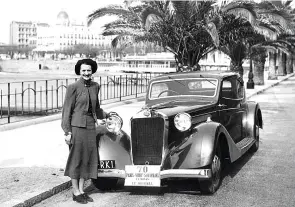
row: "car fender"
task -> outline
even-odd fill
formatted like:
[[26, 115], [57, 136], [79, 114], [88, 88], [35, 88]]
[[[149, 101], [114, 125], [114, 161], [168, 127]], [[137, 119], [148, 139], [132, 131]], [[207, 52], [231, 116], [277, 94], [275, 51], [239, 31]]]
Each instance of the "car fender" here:
[[99, 156], [99, 160], [115, 160], [115, 168], [118, 169], [123, 170], [125, 169], [125, 165], [129, 165], [132, 163], [131, 160], [131, 152], [130, 137], [127, 133], [122, 130], [118, 133], [117, 134], [109, 132], [104, 126], [100, 126], [97, 130], [97, 143]]
[[247, 101], [248, 109], [248, 113], [246, 119], [246, 123], [244, 124], [247, 131], [247, 135], [251, 137], [253, 137], [254, 127], [255, 121], [255, 117], [258, 116], [258, 120], [259, 122], [258, 124], [261, 129], [263, 128], [263, 124], [262, 113], [259, 104], [253, 101], [249, 101], [248, 103]]
[[193, 128], [191, 133], [182, 144], [175, 148], [171, 150], [169, 158], [170, 163], [172, 168], [186, 169], [189, 168], [198, 168], [206, 166], [210, 164], [213, 156], [217, 141], [221, 138], [223, 139], [222, 141], [223, 147], [226, 152], [229, 156], [231, 161], [238, 159], [241, 155], [240, 151], [235, 144], [233, 140], [225, 128], [222, 124], [215, 122], [211, 121], [209, 122], [205, 122], [198, 125]]

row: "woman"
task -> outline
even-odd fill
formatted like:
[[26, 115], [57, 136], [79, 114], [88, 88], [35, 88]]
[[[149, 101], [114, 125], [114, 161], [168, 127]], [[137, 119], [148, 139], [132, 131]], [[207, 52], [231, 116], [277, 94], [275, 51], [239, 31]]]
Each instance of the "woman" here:
[[73, 200], [79, 203], [93, 202], [93, 199], [87, 194], [83, 190], [85, 179], [97, 178], [97, 173], [98, 155], [96, 143], [96, 124], [104, 124], [103, 120], [106, 116], [105, 112], [100, 107], [98, 96], [99, 90], [99, 85], [91, 80], [92, 76], [97, 70], [97, 66], [96, 62], [90, 59], [84, 59], [78, 61], [75, 66], [75, 73], [81, 76], [79, 80], [68, 86], [62, 112], [62, 128], [65, 133], [65, 142], [70, 145], [70, 151], [64, 175], [71, 178], [73, 189]]

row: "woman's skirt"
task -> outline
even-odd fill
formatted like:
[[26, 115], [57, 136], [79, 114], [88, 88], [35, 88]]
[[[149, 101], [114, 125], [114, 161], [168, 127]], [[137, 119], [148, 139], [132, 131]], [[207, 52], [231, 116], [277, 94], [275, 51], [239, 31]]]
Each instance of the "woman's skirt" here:
[[86, 122], [87, 120], [86, 128], [72, 127], [72, 138], [71, 142], [72, 144], [67, 162], [65, 171], [64, 175], [69, 177], [73, 179], [77, 179], [81, 178], [88, 179], [92, 178], [97, 179], [98, 158], [98, 154], [96, 142], [96, 136], [95, 123], [93, 117], [87, 115]]

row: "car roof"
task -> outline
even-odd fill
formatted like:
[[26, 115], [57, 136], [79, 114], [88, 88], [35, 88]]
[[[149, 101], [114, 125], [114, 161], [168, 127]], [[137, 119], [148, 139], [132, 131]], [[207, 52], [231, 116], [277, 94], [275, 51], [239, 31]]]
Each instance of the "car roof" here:
[[[237, 76], [238, 74], [234, 72], [226, 71], [195, 71], [191, 72], [182, 72], [168, 73], [160, 75], [154, 78], [153, 77], [153, 81], [165, 80], [167, 79], [174, 78], [172, 79], [179, 78], [181, 79], [186, 78], [201, 78], [205, 77], [206, 78], [211, 78], [222, 79], [231, 76]], [[202, 75], [203, 77], [201, 77]]]

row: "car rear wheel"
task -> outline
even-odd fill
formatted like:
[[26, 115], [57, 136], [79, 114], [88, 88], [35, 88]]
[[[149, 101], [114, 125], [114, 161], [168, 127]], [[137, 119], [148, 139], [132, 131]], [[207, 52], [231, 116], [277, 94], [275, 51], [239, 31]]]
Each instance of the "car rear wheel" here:
[[116, 189], [117, 184], [118, 180], [117, 178], [98, 178], [96, 179], [92, 179], [92, 182], [94, 186], [98, 189], [103, 190], [103, 191]]
[[215, 193], [218, 189], [221, 183], [221, 177], [222, 165], [222, 161], [221, 150], [219, 145], [218, 144], [210, 166], [212, 173], [212, 174], [211, 178], [204, 180], [200, 180], [199, 179], [200, 189], [203, 194], [211, 194]]
[[254, 153], [255, 152], [259, 149], [259, 127], [258, 116], [256, 116], [254, 126], [253, 133], [255, 141], [255, 143], [251, 146], [250, 151]]

